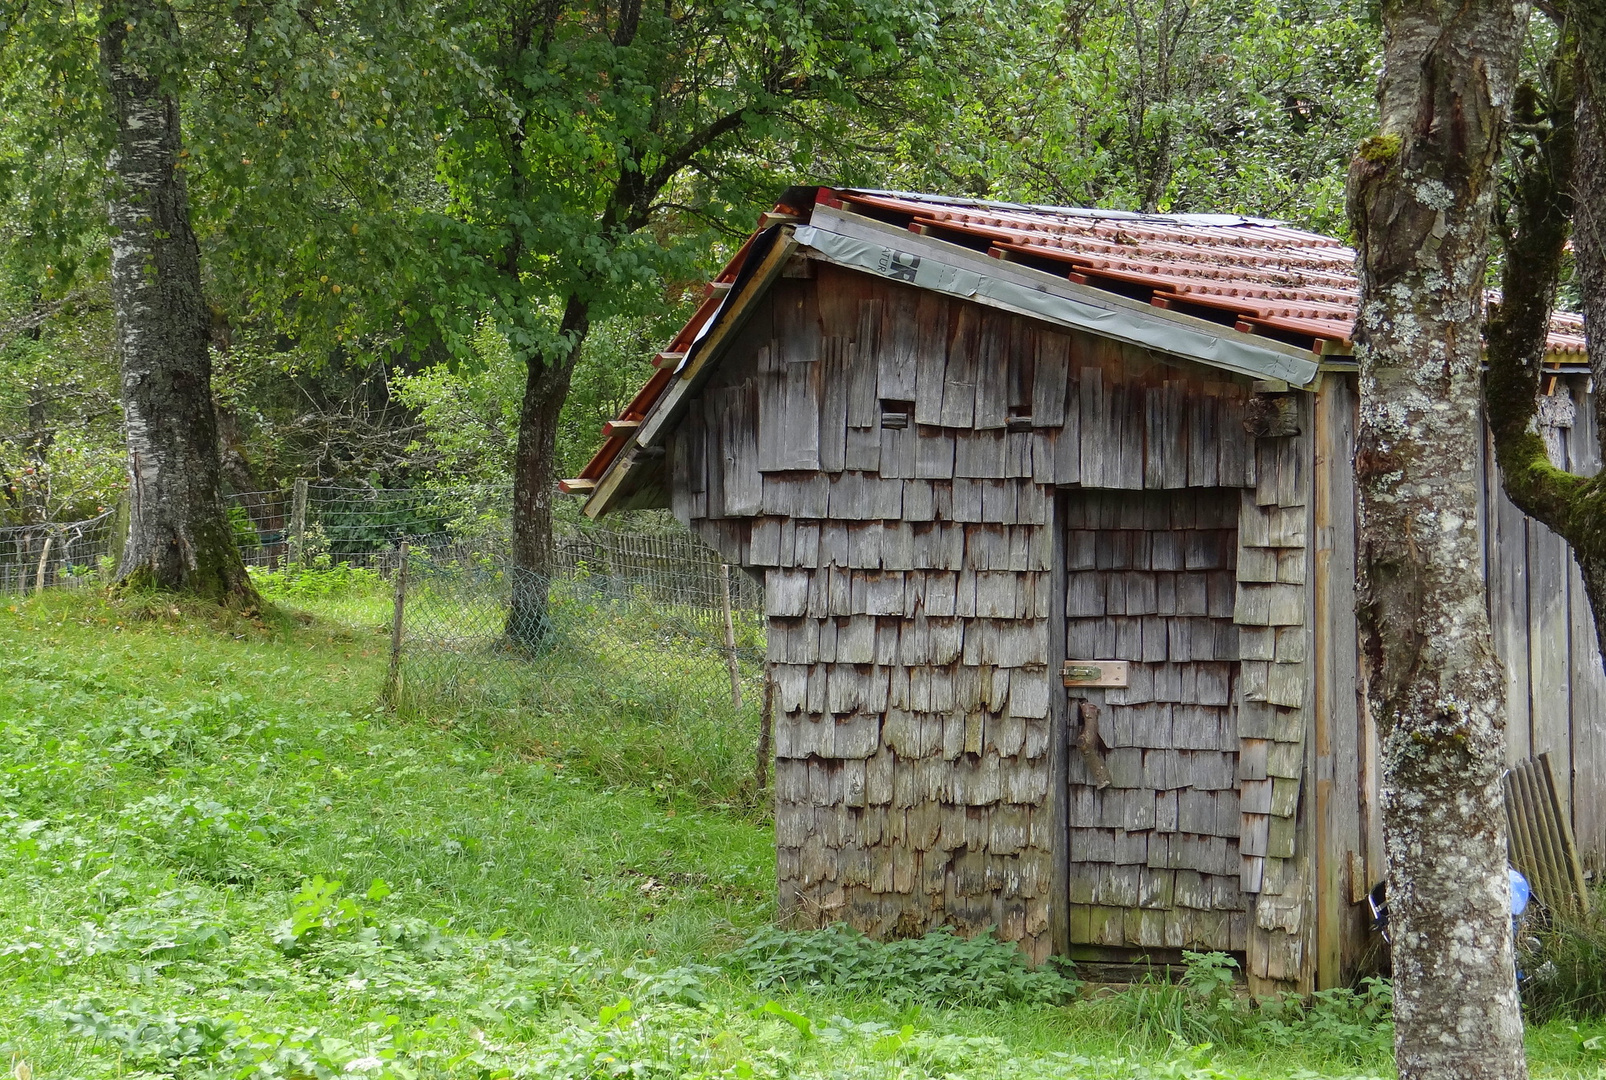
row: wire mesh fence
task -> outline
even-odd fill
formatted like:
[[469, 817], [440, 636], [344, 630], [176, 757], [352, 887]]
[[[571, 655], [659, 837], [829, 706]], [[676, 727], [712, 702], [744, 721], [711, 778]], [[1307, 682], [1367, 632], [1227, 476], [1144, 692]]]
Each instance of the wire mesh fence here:
[[111, 552], [115, 514], [109, 511], [90, 519], [74, 522], [33, 524], [0, 528], [0, 594], [23, 594], [47, 588], [81, 585], [100, 580], [103, 561]]
[[[421, 489], [352, 488], [298, 482], [286, 490], [230, 494], [226, 508], [245, 563], [298, 596], [318, 595], [322, 582], [367, 581], [369, 618], [395, 594], [406, 544], [406, 578], [394, 663], [394, 701], [421, 704], [443, 701], [513, 708], [608, 704], [663, 713], [693, 709], [755, 727], [764, 689], [763, 591], [745, 572], [723, 565], [715, 553], [678, 525], [559, 528], [548, 574], [536, 575], [511, 565], [507, 487], [486, 486]], [[0, 529], [0, 590], [13, 593], [110, 579], [116, 514], [109, 513], [88, 521]], [[351, 567], [367, 571], [366, 578], [343, 572]]]
[[476, 540], [492, 541], [507, 534], [508, 487], [488, 485], [399, 489], [318, 485], [299, 480], [287, 490], [241, 493], [228, 496], [228, 510], [241, 553], [248, 565], [265, 569], [343, 563], [372, 568], [405, 539], [415, 546], [434, 548]]
[[539, 576], [512, 566], [502, 550], [481, 543], [409, 547], [396, 675], [396, 701], [449, 699], [503, 707], [567, 704], [590, 693], [626, 701], [758, 714], [764, 679], [764, 628], [760, 590], [746, 575], [722, 565], [715, 555], [690, 535], [598, 530], [557, 536], [553, 573]]

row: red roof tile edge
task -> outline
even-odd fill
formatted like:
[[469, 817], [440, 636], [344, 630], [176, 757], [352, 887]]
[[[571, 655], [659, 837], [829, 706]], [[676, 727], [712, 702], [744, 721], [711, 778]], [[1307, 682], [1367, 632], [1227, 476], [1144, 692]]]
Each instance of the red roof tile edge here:
[[[815, 204], [857, 212], [945, 239], [944, 233], [988, 243], [988, 253], [1050, 266], [1076, 282], [1129, 295], [1149, 289], [1148, 301], [1162, 307], [1183, 305], [1216, 315], [1223, 325], [1298, 341], [1319, 353], [1348, 345], [1354, 317], [1354, 252], [1338, 240], [1267, 219], [1230, 215], [1148, 215], [1122, 211], [1030, 205], [866, 189], [793, 189], [771, 213], [806, 219]], [[1547, 344], [1550, 355], [1584, 353], [1583, 318], [1568, 311], [1554, 314]], [[643, 421], [676, 376], [673, 365], [658, 368], [617, 419]], [[707, 297], [662, 353], [684, 353], [720, 307], [725, 293], [711, 287]], [[598, 481], [628, 444], [632, 430], [611, 432], [578, 476], [580, 481]], [[734, 281], [767, 221], [763, 221], [714, 279], [714, 284]], [[574, 484], [576, 494], [588, 491], [592, 484]]]

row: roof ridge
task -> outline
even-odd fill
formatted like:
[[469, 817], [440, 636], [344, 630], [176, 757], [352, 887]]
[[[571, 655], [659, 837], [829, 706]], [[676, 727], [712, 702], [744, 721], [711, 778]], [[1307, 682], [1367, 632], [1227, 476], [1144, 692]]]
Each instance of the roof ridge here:
[[1106, 208], [1023, 203], [974, 197], [949, 196], [900, 191], [894, 189], [842, 188], [837, 190], [843, 194], [857, 194], [899, 199], [936, 205], [1022, 211], [1037, 214], [1049, 213], [1079, 219], [1168, 223], [1192, 226], [1277, 228], [1330, 240], [1334, 238], [1300, 229], [1283, 220], [1230, 213], [1175, 213], [1143, 212]]

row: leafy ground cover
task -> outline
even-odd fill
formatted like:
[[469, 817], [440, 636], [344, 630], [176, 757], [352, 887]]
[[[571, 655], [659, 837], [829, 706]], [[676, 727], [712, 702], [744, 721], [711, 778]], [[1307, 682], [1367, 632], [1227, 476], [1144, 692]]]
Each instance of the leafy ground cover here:
[[[344, 597], [288, 595], [262, 620], [224, 618], [147, 599], [58, 594], [0, 604], [0, 1062], [15, 1078], [182, 1077], [977, 1077], [1180, 1077], [1388, 1075], [1386, 996], [1377, 989], [1257, 1012], [1239, 1002], [1219, 958], [1200, 958], [1185, 984], [1097, 994], [1056, 972], [1026, 973], [1002, 945], [946, 937], [882, 947], [840, 930], [810, 936], [772, 931], [772, 838], [760, 815], [599, 772], [585, 755], [547, 752], [519, 732], [458, 714], [388, 716], [376, 706], [386, 647], [379, 607]], [[1531, 1034], [1536, 1076], [1599, 1076], [1606, 1030], [1557, 1020]]]

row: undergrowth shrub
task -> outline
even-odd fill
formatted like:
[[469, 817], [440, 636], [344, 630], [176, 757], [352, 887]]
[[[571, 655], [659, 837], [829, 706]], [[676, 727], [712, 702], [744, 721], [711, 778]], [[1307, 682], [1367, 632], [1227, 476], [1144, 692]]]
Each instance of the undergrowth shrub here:
[[1227, 1046], [1260, 1051], [1298, 1048], [1307, 1054], [1350, 1065], [1387, 1058], [1392, 1048], [1392, 985], [1381, 979], [1365, 979], [1360, 989], [1336, 988], [1316, 992], [1307, 999], [1291, 994], [1252, 1001], [1236, 982], [1237, 962], [1227, 954], [1184, 952], [1186, 967], [1181, 980], [1141, 982], [1097, 1000], [1093, 1007], [1105, 1013], [1110, 1026], [1127, 1034], [1135, 1044], [1153, 1051], [1204, 1045]]
[[875, 997], [895, 1003], [991, 1005], [1013, 1001], [1054, 1004], [1073, 996], [1078, 983], [1055, 968], [1030, 969], [1016, 946], [993, 939], [989, 933], [965, 940], [944, 929], [916, 939], [878, 942], [842, 924], [815, 931], [793, 931], [764, 927], [728, 956], [729, 966], [749, 978], [756, 989], [823, 989]]
[[1287, 1048], [1300, 1047], [1328, 1059], [1352, 1065], [1389, 1058], [1393, 1051], [1392, 984], [1380, 978], [1364, 979], [1360, 989], [1338, 988], [1317, 991], [1306, 1001], [1291, 995], [1261, 1001], [1255, 1032], [1256, 1044]]
[[1156, 1049], [1172, 1045], [1227, 1045], [1239, 1043], [1253, 1019], [1253, 1005], [1234, 991], [1236, 961], [1222, 952], [1202, 953], [1185, 952], [1186, 968], [1179, 982], [1159, 978], [1134, 983], [1119, 992], [1099, 997], [1094, 1007], [1110, 1016], [1110, 1026], [1124, 1032], [1139, 1045]]
[[148, 856], [213, 882], [242, 884], [256, 880], [262, 873], [285, 869], [289, 862], [270, 844], [270, 833], [278, 830], [240, 810], [202, 796], [162, 793], [141, 799], [121, 809], [114, 831], [120, 838]]
[[316, 557], [309, 566], [303, 568], [261, 569], [252, 568], [250, 572], [253, 583], [264, 599], [273, 600], [296, 599], [300, 600], [327, 599], [342, 595], [371, 593], [383, 587], [383, 579], [377, 571], [369, 568], [352, 566], [349, 562], [332, 563], [327, 553]]
[[236, 692], [228, 691], [213, 698], [176, 707], [158, 701], [132, 700], [108, 721], [87, 730], [99, 750], [118, 761], [145, 768], [160, 769], [212, 761], [229, 746], [256, 738], [269, 730], [274, 724], [258, 705]]
[[[342, 883], [318, 876], [308, 880], [288, 899], [288, 917], [268, 927], [268, 940], [300, 971], [319, 980], [333, 979], [346, 986], [360, 986], [364, 995], [402, 1013], [426, 1008], [438, 1009], [444, 1000], [471, 1002], [481, 1019], [538, 1015], [557, 1001], [573, 1001], [602, 976], [598, 954], [572, 946], [565, 953], [538, 949], [500, 935], [484, 936], [452, 930], [446, 923], [388, 913], [381, 904], [391, 891], [384, 881], [376, 878], [360, 897], [346, 894]], [[695, 1000], [702, 989], [693, 972], [626, 972], [630, 987], [645, 998]]]
[[35, 927], [26, 937], [0, 944], [0, 978], [49, 981], [74, 972], [92, 974], [98, 978], [135, 977], [147, 982], [181, 969], [188, 963], [210, 960], [228, 949], [233, 936], [213, 914], [198, 909], [203, 893], [193, 886], [162, 891], [140, 903], [70, 927]]
[[234, 1020], [195, 1015], [183, 1016], [171, 1013], [151, 1013], [139, 1007], [113, 1008], [96, 999], [89, 999], [61, 1008], [60, 1017], [71, 1034], [112, 1044], [129, 1063], [171, 1069], [191, 1061], [220, 1063], [233, 1057], [232, 1050], [240, 1042]]
[[95, 997], [54, 1007], [55, 1018], [64, 1023], [70, 1034], [113, 1046], [124, 1063], [160, 1070], [160, 1075], [192, 1077], [250, 1076], [253, 1080], [330, 1080], [358, 1074], [369, 1080], [417, 1080], [421, 1072], [413, 1056], [384, 1021], [364, 1025], [357, 1040], [333, 1036], [311, 1027], [288, 1032], [254, 1029], [240, 1012], [220, 1017], [152, 1010], [138, 1003], [116, 1008]]

